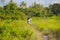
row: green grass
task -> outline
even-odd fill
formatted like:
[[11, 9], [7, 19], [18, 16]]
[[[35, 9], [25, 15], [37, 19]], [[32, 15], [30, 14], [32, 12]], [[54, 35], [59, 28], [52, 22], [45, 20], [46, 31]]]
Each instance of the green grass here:
[[32, 20], [32, 24], [35, 25], [36, 29], [40, 31], [42, 31], [46, 33], [47, 32], [48, 33], [55, 32], [59, 34], [60, 36], [59, 32], [60, 34], [60, 18], [58, 16], [54, 16], [50, 18], [33, 18]]
[[[37, 40], [35, 35], [36, 31], [35, 30], [39, 31], [38, 30], [41, 32], [43, 32], [43, 34], [47, 35], [52, 32], [54, 32], [59, 35], [60, 35], [60, 18], [56, 16], [49, 18], [42, 18], [36, 17], [38, 18], [34, 17], [36, 18], [32, 18], [31, 24], [32, 23], [31, 25], [33, 26], [31, 28], [29, 24], [27, 24], [26, 20], [5, 20], [1, 21], [0, 19], [0, 40]], [[34, 29], [35, 26], [36, 29]]]
[[32, 39], [31, 35], [32, 37], [34, 33], [32, 29], [29, 28], [29, 26], [25, 21], [21, 20], [3, 20], [5, 21], [0, 21], [0, 40], [29, 40], [27, 39], [32, 40]]

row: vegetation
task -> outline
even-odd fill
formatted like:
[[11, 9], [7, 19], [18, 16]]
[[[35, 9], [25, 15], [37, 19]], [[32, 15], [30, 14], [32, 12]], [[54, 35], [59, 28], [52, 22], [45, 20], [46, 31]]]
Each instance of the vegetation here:
[[[38, 4], [35, 2], [34, 1], [33, 5], [27, 8], [26, 3], [23, 1], [20, 6], [19, 8], [15, 2], [14, 4], [12, 0], [9, 2], [10, 3], [2, 7], [0, 7], [0, 40], [38, 40], [34, 38], [36, 38], [35, 34], [36, 32], [36, 30], [40, 32], [42, 32], [42, 34], [47, 35], [51, 34], [51, 32], [54, 36], [55, 34], [56, 40], [60, 40], [59, 38], [60, 38], [59, 34], [60, 36], [60, 4], [55, 4], [48, 6], [50, 7], [45, 7], [42, 5]], [[32, 18], [32, 22], [31, 20], [32, 24], [31, 25], [27, 24], [26, 21], [27, 17], [31, 17]]]

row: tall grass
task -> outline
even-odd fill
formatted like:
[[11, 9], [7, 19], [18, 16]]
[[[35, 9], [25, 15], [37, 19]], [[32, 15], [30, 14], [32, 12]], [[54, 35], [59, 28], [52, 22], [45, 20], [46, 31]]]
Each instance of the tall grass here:
[[33, 18], [32, 20], [32, 24], [35, 25], [36, 28], [44, 33], [48, 34], [46, 33], [52, 33], [50, 32], [55, 33], [60, 35], [60, 17], [58, 16], [52, 16], [54, 17], [46, 18]]
[[34, 33], [32, 29], [29, 28], [29, 26], [25, 21], [21, 20], [3, 20], [5, 21], [0, 21], [0, 40], [32, 40], [32, 37]]
[[[60, 36], [60, 18], [57, 16], [53, 16], [53, 17], [48, 18], [44, 18], [36, 17], [38, 18], [34, 17], [36, 18], [32, 18], [31, 25], [27, 24], [26, 20], [3, 20], [1, 21], [0, 19], [0, 40], [37, 40], [35, 34], [36, 33], [35, 30], [39, 30], [41, 32], [45, 35], [49, 35], [51, 33], [54, 35], [56, 35], [56, 37], [60, 37], [59, 34]], [[34, 29], [35, 26], [36, 29]], [[31, 26], [32, 24], [32, 28]]]

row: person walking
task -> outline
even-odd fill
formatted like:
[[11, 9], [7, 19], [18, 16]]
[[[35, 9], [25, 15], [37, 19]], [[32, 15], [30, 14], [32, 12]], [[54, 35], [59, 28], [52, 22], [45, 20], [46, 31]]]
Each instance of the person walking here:
[[31, 24], [31, 18], [27, 18], [27, 24]]

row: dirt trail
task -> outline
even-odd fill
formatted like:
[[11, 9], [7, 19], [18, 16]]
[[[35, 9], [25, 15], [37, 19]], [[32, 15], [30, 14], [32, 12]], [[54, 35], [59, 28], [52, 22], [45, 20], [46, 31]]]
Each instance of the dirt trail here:
[[[38, 30], [35, 25], [30, 25], [29, 27], [34, 30], [35, 35], [36, 39], [37, 40], [43, 40], [43, 33]], [[48, 40], [56, 40], [51, 33], [50, 35], [49, 33], [49, 37], [50, 39]]]
[[34, 25], [30, 25], [30, 29], [31, 28], [34, 30], [36, 38], [38, 39], [36, 40], [42, 40], [42, 33], [38, 30], [36, 29]]

